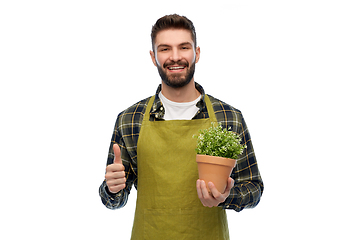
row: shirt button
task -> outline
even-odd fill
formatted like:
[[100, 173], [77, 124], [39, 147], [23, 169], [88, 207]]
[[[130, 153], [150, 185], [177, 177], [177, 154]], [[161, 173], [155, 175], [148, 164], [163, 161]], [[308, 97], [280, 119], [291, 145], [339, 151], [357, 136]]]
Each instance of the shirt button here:
[[163, 107], [160, 107], [160, 111], [164, 110], [163, 109]]

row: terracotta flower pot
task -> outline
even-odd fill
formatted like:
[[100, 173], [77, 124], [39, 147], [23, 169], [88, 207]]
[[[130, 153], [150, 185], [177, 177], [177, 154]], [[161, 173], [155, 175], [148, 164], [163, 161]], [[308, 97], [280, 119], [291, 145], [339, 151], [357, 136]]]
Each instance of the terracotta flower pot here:
[[232, 171], [236, 164], [236, 160], [227, 158], [210, 156], [206, 155], [196, 155], [196, 161], [198, 165], [199, 179], [204, 180], [209, 192], [208, 183], [210, 181], [213, 183], [219, 192], [224, 193], [227, 185], [227, 181]]

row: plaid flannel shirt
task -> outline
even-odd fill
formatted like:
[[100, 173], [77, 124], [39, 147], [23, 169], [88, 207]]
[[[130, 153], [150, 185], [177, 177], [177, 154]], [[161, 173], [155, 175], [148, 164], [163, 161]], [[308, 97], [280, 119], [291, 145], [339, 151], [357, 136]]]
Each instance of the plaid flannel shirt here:
[[[261, 178], [251, 140], [250, 135], [241, 112], [229, 105], [209, 95], [218, 123], [221, 123], [223, 128], [229, 128], [240, 135], [242, 139], [242, 143], [247, 145], [247, 147], [237, 160], [237, 163], [231, 175], [235, 182], [227, 199], [218, 206], [227, 209], [232, 209], [238, 212], [246, 208], [251, 208], [256, 206], [259, 202], [263, 192], [263, 182]], [[126, 187], [117, 194], [110, 193], [104, 180], [99, 189], [99, 193], [102, 201], [105, 206], [110, 209], [115, 209], [123, 207], [126, 203], [131, 189], [133, 185], [137, 188], [137, 143], [144, 114], [150, 97], [133, 105], [118, 115], [115, 125], [108, 156], [107, 165], [112, 164], [114, 157], [112, 147], [115, 143], [120, 146], [122, 162], [125, 168], [126, 176]], [[157, 94], [161, 91], [161, 85], [159, 85], [152, 108], [150, 112], [150, 121], [164, 121], [163, 117], [165, 112], [164, 108]], [[198, 112], [193, 119], [209, 118], [208, 113], [204, 98], [205, 93], [202, 87], [196, 83], [196, 88], [202, 95], [201, 100], [197, 103], [197, 107], [200, 108]]]

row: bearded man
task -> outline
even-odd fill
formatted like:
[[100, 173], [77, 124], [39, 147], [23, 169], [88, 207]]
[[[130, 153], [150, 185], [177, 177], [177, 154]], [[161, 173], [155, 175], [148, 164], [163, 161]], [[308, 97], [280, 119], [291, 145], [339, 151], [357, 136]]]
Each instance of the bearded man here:
[[[192, 22], [186, 17], [175, 14], [159, 18], [151, 30], [152, 48], [150, 52], [151, 60], [158, 70], [161, 80], [155, 95], [140, 101], [119, 114], [116, 121], [108, 156], [105, 178], [99, 190], [103, 204], [110, 209], [117, 209], [125, 206], [133, 185], [137, 190], [137, 201], [131, 239], [217, 239], [222, 240], [229, 239], [226, 210], [232, 209], [238, 212], [246, 208], [254, 208], [259, 202], [264, 189], [248, 129], [240, 111], [225, 103], [205, 93], [203, 88], [194, 81], [195, 66], [200, 58], [200, 49], [197, 45], [195, 28]], [[218, 122], [225, 128], [229, 128], [240, 135], [246, 147], [245, 151], [240, 155], [228, 181], [224, 192], [219, 192], [213, 183], [208, 182], [209, 194], [205, 181], [198, 179], [195, 157], [196, 141], [192, 136], [202, 129], [210, 127], [212, 122]]]

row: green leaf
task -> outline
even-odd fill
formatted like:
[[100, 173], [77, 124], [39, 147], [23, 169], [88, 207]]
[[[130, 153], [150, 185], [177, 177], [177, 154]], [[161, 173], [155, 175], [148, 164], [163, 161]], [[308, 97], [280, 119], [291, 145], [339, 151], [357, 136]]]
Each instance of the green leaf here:
[[195, 150], [197, 154], [208, 155], [236, 159], [242, 154], [247, 145], [241, 145], [241, 140], [239, 135], [234, 132], [230, 131], [231, 129], [222, 128], [221, 124], [211, 123], [213, 125], [207, 129], [199, 130], [199, 135], [197, 136], [195, 135], [192, 137], [197, 138], [197, 146]]

